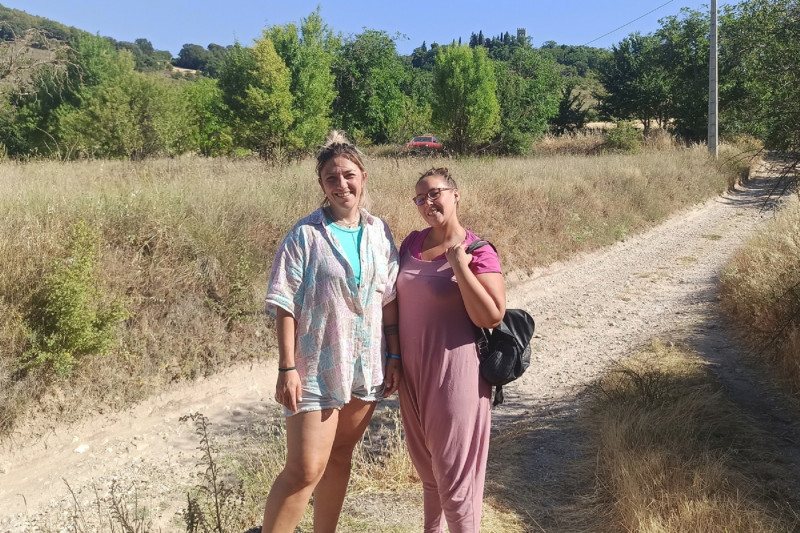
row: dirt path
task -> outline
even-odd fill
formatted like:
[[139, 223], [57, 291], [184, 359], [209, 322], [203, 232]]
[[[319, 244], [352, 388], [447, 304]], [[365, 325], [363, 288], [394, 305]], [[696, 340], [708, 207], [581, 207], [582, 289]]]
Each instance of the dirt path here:
[[[613, 361], [619, 359], [653, 337], [673, 338], [679, 332], [715, 358], [715, 362], [732, 376], [741, 376], [732, 370], [742, 356], [716, 317], [716, 279], [729, 256], [772, 214], [761, 211], [771, 179], [758, 176], [745, 187], [680, 214], [647, 233], [589, 255], [536, 272], [530, 278], [509, 283], [509, 307], [525, 307], [536, 317], [538, 338], [534, 340], [534, 362], [525, 377], [506, 388], [507, 405], [495, 411], [494, 433], [499, 436], [513, 425], [527, 424], [520, 438], [522, 473], [542, 497], [528, 505], [519, 503], [522, 516], [529, 515], [537, 530], [566, 531], [565, 518], [582, 490], [564, 477], [564, 465], [581, 453], [568, 420], [579, 407], [575, 393]], [[36, 438], [17, 439], [3, 444], [0, 450], [0, 531], [17, 532], [48, 526], [55, 529], [69, 521], [73, 497], [81, 501], [108, 497], [112, 483], [138, 481], [148, 487], [146, 505], [160, 509], [160, 523], [166, 532], [174, 529], [167, 523], [183, 505], [182, 487], [196, 475], [196, 436], [190, 423], [178, 421], [180, 417], [199, 410], [211, 420], [218, 435], [231, 435], [273, 416], [275, 405], [271, 399], [276, 366], [271, 362], [236, 368], [200, 382], [182, 385], [124, 412], [92, 419], [71, 427], [60, 427]], [[488, 491], [491, 497], [503, 498], [505, 488], [489, 474]], [[753, 386], [744, 375], [739, 385]]]

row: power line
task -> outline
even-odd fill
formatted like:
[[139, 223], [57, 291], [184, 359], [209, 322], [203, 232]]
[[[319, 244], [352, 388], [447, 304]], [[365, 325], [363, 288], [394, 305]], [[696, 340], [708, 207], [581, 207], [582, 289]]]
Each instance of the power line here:
[[669, 0], [663, 4], [640, 16], [610, 31], [586, 43], [581, 46], [586, 46], [611, 34], [647, 16], [669, 4], [675, 0]]

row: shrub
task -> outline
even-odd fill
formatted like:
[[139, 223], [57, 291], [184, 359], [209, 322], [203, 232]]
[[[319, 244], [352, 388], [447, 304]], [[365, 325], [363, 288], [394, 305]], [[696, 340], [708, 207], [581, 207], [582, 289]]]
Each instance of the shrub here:
[[637, 152], [641, 149], [642, 143], [642, 136], [640, 131], [634, 127], [632, 123], [628, 122], [618, 122], [615, 128], [609, 130], [606, 134], [604, 147], [610, 151], [627, 152]]
[[104, 303], [104, 294], [96, 287], [94, 271], [98, 256], [98, 233], [81, 220], [72, 229], [68, 249], [69, 255], [66, 259], [56, 262], [51, 271], [45, 278], [41, 290], [33, 298], [31, 309], [26, 319], [26, 325], [31, 348], [23, 354], [19, 364], [21, 371], [51, 365], [57, 376], [64, 377], [69, 375], [78, 363], [78, 357], [91, 354], [106, 354], [113, 342], [113, 327], [128, 316], [121, 303], [114, 301]]

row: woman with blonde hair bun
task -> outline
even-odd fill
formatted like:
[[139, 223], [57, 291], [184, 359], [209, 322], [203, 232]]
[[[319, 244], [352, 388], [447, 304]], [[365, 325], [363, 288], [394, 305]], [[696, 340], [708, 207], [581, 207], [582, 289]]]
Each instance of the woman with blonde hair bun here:
[[363, 435], [379, 399], [396, 392], [401, 376], [395, 283], [398, 268], [396, 247], [388, 226], [364, 208], [367, 176], [361, 152], [341, 133], [333, 130], [317, 156], [316, 172], [324, 198], [321, 207], [296, 223], [279, 247], [272, 266], [266, 299], [266, 311], [275, 317], [279, 355], [275, 400], [285, 408], [287, 451], [285, 467], [277, 477], [267, 497], [262, 532], [293, 532], [314, 493], [314, 533], [335, 532], [349, 480], [353, 448]]

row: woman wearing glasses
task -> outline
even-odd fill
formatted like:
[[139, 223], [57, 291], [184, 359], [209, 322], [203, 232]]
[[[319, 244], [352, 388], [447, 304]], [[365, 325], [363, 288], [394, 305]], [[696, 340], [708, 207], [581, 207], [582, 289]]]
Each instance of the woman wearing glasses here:
[[425, 532], [444, 532], [445, 520], [450, 533], [477, 532], [480, 527], [484, 483], [490, 432], [491, 386], [480, 378], [474, 326], [490, 328], [499, 324], [505, 312], [505, 292], [502, 273], [496, 252], [489, 246], [480, 247], [469, 256], [464, 250], [477, 236], [462, 226], [458, 219], [457, 208], [460, 196], [455, 181], [446, 168], [435, 168], [424, 173], [417, 182], [414, 201], [421, 217], [430, 227], [410, 233], [400, 247], [400, 270], [397, 281], [400, 329], [404, 376], [399, 389], [402, 417], [409, 453], [423, 483]]

